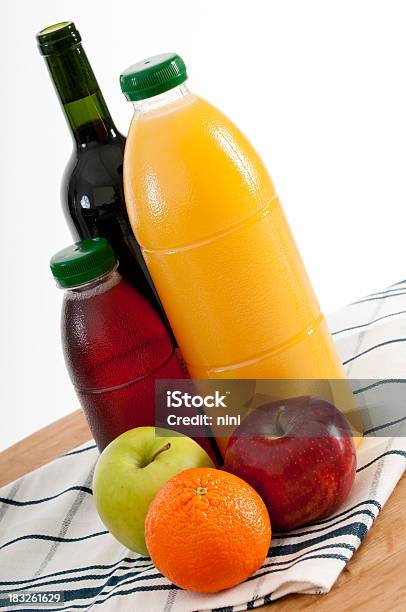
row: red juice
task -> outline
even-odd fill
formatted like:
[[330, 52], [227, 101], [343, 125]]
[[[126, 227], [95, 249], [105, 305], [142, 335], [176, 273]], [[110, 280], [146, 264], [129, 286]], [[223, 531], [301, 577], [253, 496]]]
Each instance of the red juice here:
[[[123, 432], [135, 427], [155, 424], [155, 379], [182, 379], [184, 375], [168, 334], [158, 314], [140, 292], [118, 273], [114, 254], [108, 242], [102, 238], [82, 241], [58, 253], [51, 261], [51, 268], [59, 285], [66, 288], [62, 311], [62, 341], [67, 368], [98, 447], [101, 452], [108, 443]], [[210, 441], [205, 438], [197, 438], [198, 442], [211, 453]]]

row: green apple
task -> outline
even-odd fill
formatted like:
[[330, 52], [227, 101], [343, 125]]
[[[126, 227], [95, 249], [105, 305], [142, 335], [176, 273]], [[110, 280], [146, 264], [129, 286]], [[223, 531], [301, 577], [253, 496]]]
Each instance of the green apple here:
[[158, 437], [155, 427], [140, 427], [125, 432], [112, 441], [104, 450], [98, 459], [93, 478], [93, 495], [97, 510], [105, 526], [120, 543], [137, 553], [148, 556], [144, 535], [145, 518], [152, 500], [164, 484], [175, 475], [187, 469], [198, 467], [213, 467], [213, 463], [207, 453], [193, 440], [185, 436], [175, 435], [173, 431], [160, 429]]

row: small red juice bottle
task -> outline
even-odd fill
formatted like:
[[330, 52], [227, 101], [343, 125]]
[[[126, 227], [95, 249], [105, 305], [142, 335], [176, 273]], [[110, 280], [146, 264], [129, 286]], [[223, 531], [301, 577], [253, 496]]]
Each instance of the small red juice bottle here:
[[[141, 293], [118, 273], [116, 257], [108, 241], [102, 237], [80, 241], [60, 251], [51, 259], [50, 266], [58, 285], [65, 289], [62, 312], [62, 337], [64, 356], [69, 373], [94, 438], [100, 451], [116, 437], [125, 431], [140, 426], [155, 425], [155, 379], [183, 379], [184, 375], [168, 334], [160, 318]], [[196, 438], [198, 442], [210, 452], [210, 444], [208, 438]]]

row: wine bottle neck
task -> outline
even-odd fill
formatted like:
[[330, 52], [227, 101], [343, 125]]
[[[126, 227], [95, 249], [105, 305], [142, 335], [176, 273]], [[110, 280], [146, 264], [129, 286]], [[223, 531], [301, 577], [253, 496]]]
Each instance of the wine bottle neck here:
[[63, 107], [67, 121], [71, 129], [72, 135], [78, 148], [83, 148], [92, 143], [105, 142], [113, 140], [117, 137], [118, 133], [99, 88], [94, 93], [80, 99], [65, 103]]
[[93, 142], [105, 142], [116, 138], [118, 133], [108, 109], [88, 59], [82, 45], [79, 44], [60, 53], [54, 53], [45, 56], [48, 69], [72, 133], [73, 138], [78, 148], [85, 148]]

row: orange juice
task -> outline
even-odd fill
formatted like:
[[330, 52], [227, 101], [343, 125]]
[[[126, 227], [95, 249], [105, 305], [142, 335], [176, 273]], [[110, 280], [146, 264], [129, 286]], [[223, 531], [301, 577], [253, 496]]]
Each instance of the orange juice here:
[[178, 55], [166, 55], [148, 59], [128, 69], [121, 77], [122, 89], [135, 103], [135, 112], [126, 144], [124, 164], [124, 186], [129, 217], [146, 262], [192, 377], [199, 378], [343, 378], [343, 370], [270, 177], [254, 148], [232, 122], [213, 106], [187, 89], [185, 67]]
[[[122, 88], [127, 97], [135, 102], [135, 112], [127, 140], [124, 159], [124, 188], [130, 221], [191, 376], [196, 379], [289, 379], [275, 384], [276, 395], [283, 398], [301, 395], [321, 395], [354, 417], [354, 403], [349, 387], [334, 384], [334, 380], [345, 378], [343, 369], [268, 172], [255, 150], [233, 123], [206, 101], [190, 92], [185, 85], [186, 69], [180, 57], [172, 54], [150, 58], [131, 67], [121, 77]], [[212, 426], [219, 445], [224, 452], [227, 441], [222, 430]]]

